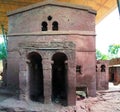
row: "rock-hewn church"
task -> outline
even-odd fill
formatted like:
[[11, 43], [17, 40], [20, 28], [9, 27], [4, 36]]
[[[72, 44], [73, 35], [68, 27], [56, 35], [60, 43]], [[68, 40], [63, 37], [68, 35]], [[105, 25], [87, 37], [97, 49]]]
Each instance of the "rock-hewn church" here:
[[88, 96], [96, 96], [96, 68], [95, 45], [95, 18], [96, 12], [88, 7], [73, 5], [67, 3], [51, 2], [46, 1], [46, 2], [39, 3], [14, 11], [8, 13], [9, 20], [8, 43], [8, 50], [6, 82], [8, 87], [15, 88], [19, 91], [19, 95], [21, 100], [30, 101], [28, 100], [44, 103], [58, 102], [64, 105], [75, 105], [76, 101], [76, 89], [82, 88], [86, 88]]

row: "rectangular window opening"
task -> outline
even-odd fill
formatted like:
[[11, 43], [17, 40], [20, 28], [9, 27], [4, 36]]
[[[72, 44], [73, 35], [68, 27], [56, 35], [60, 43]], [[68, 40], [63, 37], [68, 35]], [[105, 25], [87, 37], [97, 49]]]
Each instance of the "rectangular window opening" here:
[[76, 72], [80, 74], [82, 74], [81, 69], [82, 67], [79, 65], [77, 65], [76, 68]]

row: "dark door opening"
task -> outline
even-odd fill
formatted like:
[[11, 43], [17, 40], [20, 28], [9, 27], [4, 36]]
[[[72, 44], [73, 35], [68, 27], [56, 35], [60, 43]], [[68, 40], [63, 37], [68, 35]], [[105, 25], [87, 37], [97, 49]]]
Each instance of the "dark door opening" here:
[[30, 98], [32, 101], [43, 102], [44, 102], [44, 94], [43, 90], [44, 92], [43, 87], [43, 71], [42, 64], [42, 60], [41, 56], [37, 53], [35, 52], [30, 53], [28, 56], [29, 61], [30, 59], [29, 68], [29, 72], [30, 76], [29, 77], [29, 86]]
[[111, 74], [111, 81], [109, 82], [114, 82], [114, 74], [115, 73]]
[[117, 70], [113, 67], [110, 67], [109, 70], [109, 82], [113, 82], [114, 84], [115, 79], [115, 75], [114, 75], [116, 71]]
[[67, 105], [67, 64], [65, 63], [67, 59], [67, 56], [63, 53], [56, 53], [55, 55], [54, 53], [52, 60], [53, 60], [52, 71], [52, 101], [56, 103], [59, 103], [63, 105]]

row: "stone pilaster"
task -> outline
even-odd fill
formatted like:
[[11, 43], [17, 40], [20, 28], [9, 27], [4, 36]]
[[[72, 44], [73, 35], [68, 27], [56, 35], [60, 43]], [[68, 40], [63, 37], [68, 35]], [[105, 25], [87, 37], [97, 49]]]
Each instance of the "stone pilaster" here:
[[42, 64], [43, 64], [43, 68], [44, 80], [43, 78], [44, 82], [44, 102], [47, 103], [51, 103], [52, 87], [52, 80], [51, 76], [52, 78], [51, 73], [52, 73], [51, 70], [51, 61], [50, 61], [47, 59], [43, 59]]
[[71, 106], [69, 105], [75, 105], [76, 103], [76, 74], [75, 70], [76, 72], [75, 67], [75, 62], [69, 61], [68, 62], [68, 75], [67, 73], [68, 77], [67, 75], [68, 79], [68, 82], [67, 80], [68, 84], [67, 95], [67, 105]]
[[22, 55], [20, 60], [21, 60], [19, 63], [19, 82], [20, 96], [19, 96], [21, 100], [23, 100], [28, 101], [29, 99], [29, 76], [28, 72], [29, 72], [28, 68], [28, 64], [26, 62], [26, 58], [23, 56]]

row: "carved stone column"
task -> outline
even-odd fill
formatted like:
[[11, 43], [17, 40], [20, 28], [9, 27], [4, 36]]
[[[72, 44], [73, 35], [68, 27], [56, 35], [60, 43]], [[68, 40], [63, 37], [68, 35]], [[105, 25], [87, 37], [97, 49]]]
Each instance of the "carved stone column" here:
[[52, 80], [51, 76], [52, 78], [51, 73], [52, 73], [51, 70], [51, 61], [48, 59], [43, 59], [42, 63], [43, 65], [43, 70], [44, 80], [43, 78], [44, 82], [44, 102], [47, 103], [51, 103], [51, 98], [52, 92], [51, 88], [52, 90], [52, 81], [50, 80]]
[[67, 96], [67, 105], [71, 106], [69, 105], [75, 105], [76, 103], [76, 74], [75, 70], [76, 72], [75, 67], [75, 61], [69, 60], [68, 63], [68, 77], [67, 75], [68, 79], [68, 83]]
[[29, 99], [29, 75], [28, 71], [29, 73], [28, 67], [28, 63], [27, 65], [26, 60], [27, 60], [24, 53], [22, 53], [21, 58], [19, 64], [19, 84], [20, 92], [20, 96], [19, 96], [21, 100], [25, 100], [28, 101]]

